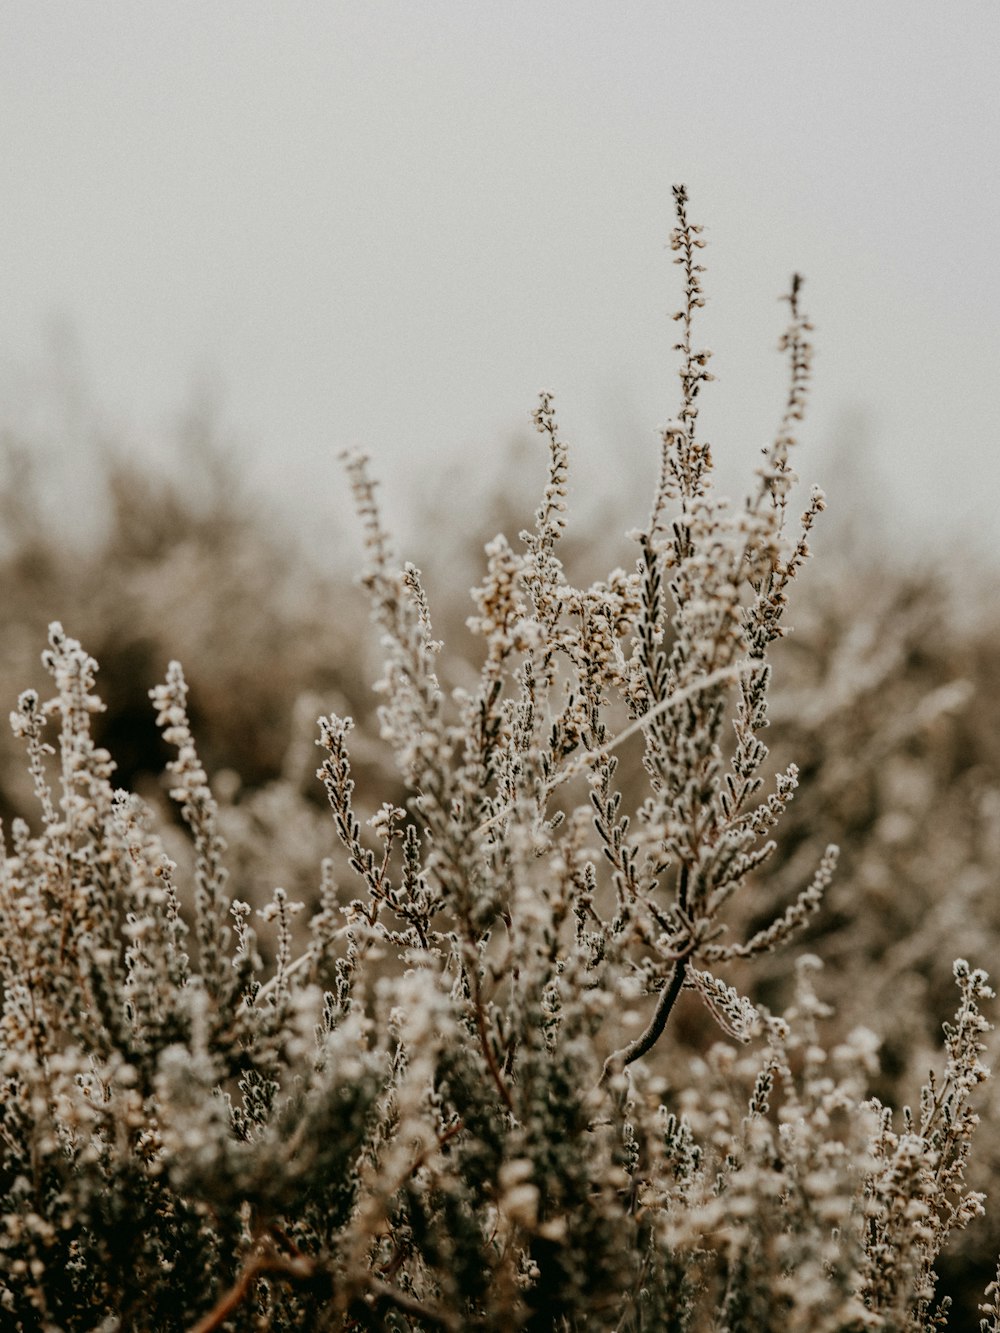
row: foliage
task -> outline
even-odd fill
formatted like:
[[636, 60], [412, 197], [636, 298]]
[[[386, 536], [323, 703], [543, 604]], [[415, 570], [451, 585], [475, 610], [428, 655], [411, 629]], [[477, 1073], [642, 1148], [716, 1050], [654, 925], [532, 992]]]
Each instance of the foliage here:
[[[52, 697], [24, 690], [13, 715], [38, 811], [36, 827], [13, 820], [1, 877], [0, 1303], [12, 1328], [60, 1330], [289, 1329], [930, 1330], [948, 1319], [935, 1274], [946, 1240], [983, 1213], [984, 1197], [968, 1183], [990, 991], [983, 971], [956, 961], [957, 1015], [946, 1028], [942, 1070], [929, 1076], [912, 1112], [875, 1099], [879, 1040], [864, 1024], [838, 1034], [817, 990], [818, 959], [805, 954], [784, 997], [772, 960], [796, 932], [816, 930], [838, 858], [816, 814], [790, 845], [776, 836], [795, 816], [799, 772], [792, 761], [767, 774], [771, 657], [823, 498], [815, 489], [797, 526], [789, 519], [793, 448], [809, 382], [811, 351], [798, 278], [790, 290], [789, 397], [743, 505], [719, 498], [697, 415], [711, 354], [694, 342], [704, 240], [679, 187], [672, 245], [684, 277], [679, 412], [663, 431], [660, 474], [632, 568], [577, 589], [561, 562], [568, 458], [548, 392], [534, 414], [550, 463], [533, 530], [491, 541], [470, 627], [480, 642], [478, 679], [449, 691], [420, 571], [395, 564], [364, 459], [347, 459], [368, 553], [365, 579], [383, 662], [377, 727], [398, 774], [378, 804], [356, 787], [353, 720], [332, 712], [320, 719], [321, 777], [340, 850], [324, 858], [308, 910], [280, 886], [262, 904], [246, 890], [249, 809], [278, 827], [304, 803], [266, 788], [243, 804], [214, 795], [194, 739], [186, 677], [176, 661], [152, 695], [188, 856], [148, 802], [113, 785], [114, 761], [97, 733], [96, 661], [55, 623], [44, 658]], [[960, 710], [955, 688], [925, 706], [927, 726]], [[999, 1328], [994, 1287], [984, 1327]], [[751, 988], [756, 968], [777, 999]], [[294, 824], [312, 847], [313, 821]]]

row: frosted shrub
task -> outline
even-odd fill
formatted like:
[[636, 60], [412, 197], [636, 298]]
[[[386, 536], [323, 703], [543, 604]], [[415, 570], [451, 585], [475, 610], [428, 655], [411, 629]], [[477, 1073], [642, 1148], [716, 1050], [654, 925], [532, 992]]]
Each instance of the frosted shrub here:
[[[879, 1041], [864, 1028], [828, 1049], [811, 957], [800, 960], [793, 1003], [782, 1017], [752, 1003], [737, 985], [749, 964], [781, 948], [815, 913], [836, 869], [830, 846], [772, 918], [737, 931], [775, 848], [771, 836], [795, 794], [797, 769], [767, 772], [769, 657], [823, 497], [814, 490], [798, 524], [790, 519], [791, 453], [809, 382], [810, 348], [797, 278], [790, 293], [790, 389], [781, 422], [742, 505], [718, 498], [697, 412], [712, 355], [694, 342], [704, 242], [679, 188], [672, 245], [684, 276], [679, 412], [663, 431], [660, 474], [632, 569], [576, 589], [559, 561], [569, 457], [547, 392], [534, 415], [549, 454], [548, 479], [532, 531], [492, 541], [470, 625], [483, 644], [478, 685], [446, 694], [420, 571], [395, 565], [363, 458], [347, 460], [368, 551], [365, 579], [383, 652], [380, 727], [403, 784], [366, 819], [356, 806], [349, 717], [320, 719], [321, 777], [343, 855], [318, 867], [318, 907], [306, 924], [283, 886], [257, 914], [231, 882], [221, 816], [190, 727], [185, 676], [176, 662], [152, 694], [159, 728], [174, 752], [168, 785], [192, 844], [190, 878], [177, 869], [144, 803], [113, 786], [114, 763], [92, 739], [96, 662], [55, 624], [45, 656], [53, 697], [24, 692], [13, 715], [40, 810], [38, 828], [12, 824], [0, 879], [3, 1009], [0, 1030], [0, 1309], [11, 1328], [56, 1330], [515, 1329], [924, 1330], [944, 1322], [933, 1267], [946, 1240], [984, 1206], [965, 1186], [989, 990], [983, 973], [957, 962], [959, 1006], [940, 1075], [927, 1082], [917, 1111], [894, 1112], [867, 1098]], [[700, 1056], [672, 1041], [670, 1023], [687, 995], [711, 1016], [719, 1038]], [[619, 761], [641, 768], [641, 797], [625, 799]], [[984, 1327], [999, 1328], [994, 1290]]]

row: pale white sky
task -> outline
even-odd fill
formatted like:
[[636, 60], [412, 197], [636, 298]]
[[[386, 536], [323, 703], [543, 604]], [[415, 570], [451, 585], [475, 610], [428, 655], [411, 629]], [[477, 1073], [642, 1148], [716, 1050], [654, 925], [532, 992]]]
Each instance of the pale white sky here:
[[[818, 346], [814, 408], [798, 470], [822, 482], [843, 514], [873, 499], [890, 532], [998, 546], [1000, 266], [997, 256], [1000, 6], [993, 0], [837, 0], [829, 5], [790, 0], [502, 0], [324, 0], [172, 0], [156, 5], [127, 0], [3, 0], [0, 36], [0, 423], [34, 420], [56, 328], [74, 328], [83, 383], [109, 420], [152, 442], [203, 382], [219, 386], [223, 416], [245, 443], [249, 475], [316, 526], [349, 521], [337, 451], [363, 445], [373, 456], [393, 512], [402, 515], [415, 487], [453, 494], [458, 509], [501, 468], [506, 444], [524, 430], [539, 387], [554, 390], [564, 432], [576, 449], [575, 494], [592, 506], [652, 475], [657, 428], [676, 411], [669, 313], [678, 306], [678, 272], [665, 245], [672, 221], [671, 183], [685, 180], [709, 241], [704, 341], [717, 352], [703, 420], [731, 486], [747, 475], [781, 408], [785, 370], [775, 350], [789, 273], [803, 271]], [[55, 449], [67, 474], [78, 468], [69, 431]], [[865, 459], [848, 467], [835, 445], [863, 444]]]

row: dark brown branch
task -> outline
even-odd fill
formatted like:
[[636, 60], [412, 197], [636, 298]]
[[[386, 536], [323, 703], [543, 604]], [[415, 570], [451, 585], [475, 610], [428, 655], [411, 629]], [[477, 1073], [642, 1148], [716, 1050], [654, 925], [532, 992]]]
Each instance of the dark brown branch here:
[[652, 1018], [645, 1030], [634, 1040], [608, 1057], [604, 1065], [600, 1082], [605, 1083], [609, 1077], [648, 1052], [660, 1037], [683, 987], [690, 955], [676, 959], [669, 981], [661, 993]]
[[312, 1260], [304, 1256], [289, 1258], [276, 1253], [269, 1247], [252, 1255], [233, 1284], [219, 1299], [214, 1307], [190, 1329], [190, 1333], [214, 1333], [244, 1301], [255, 1281], [262, 1274], [276, 1274], [294, 1281], [311, 1281], [315, 1275], [316, 1266]]
[[367, 1297], [353, 1303], [350, 1312], [355, 1318], [373, 1314], [383, 1317], [388, 1309], [395, 1309], [418, 1320], [427, 1325], [444, 1330], [448, 1333], [458, 1333], [462, 1325], [451, 1312], [421, 1301], [398, 1288], [392, 1287], [372, 1277], [367, 1284], [368, 1290]]

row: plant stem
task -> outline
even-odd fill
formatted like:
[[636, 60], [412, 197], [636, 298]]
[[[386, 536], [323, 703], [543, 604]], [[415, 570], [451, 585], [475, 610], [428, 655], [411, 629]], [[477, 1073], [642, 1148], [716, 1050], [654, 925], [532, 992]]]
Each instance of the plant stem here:
[[652, 1018], [645, 1030], [636, 1038], [624, 1047], [610, 1055], [605, 1062], [600, 1081], [603, 1085], [613, 1073], [619, 1071], [649, 1051], [660, 1037], [684, 984], [689, 956], [685, 956], [678, 959], [674, 964], [669, 982], [661, 993]]

